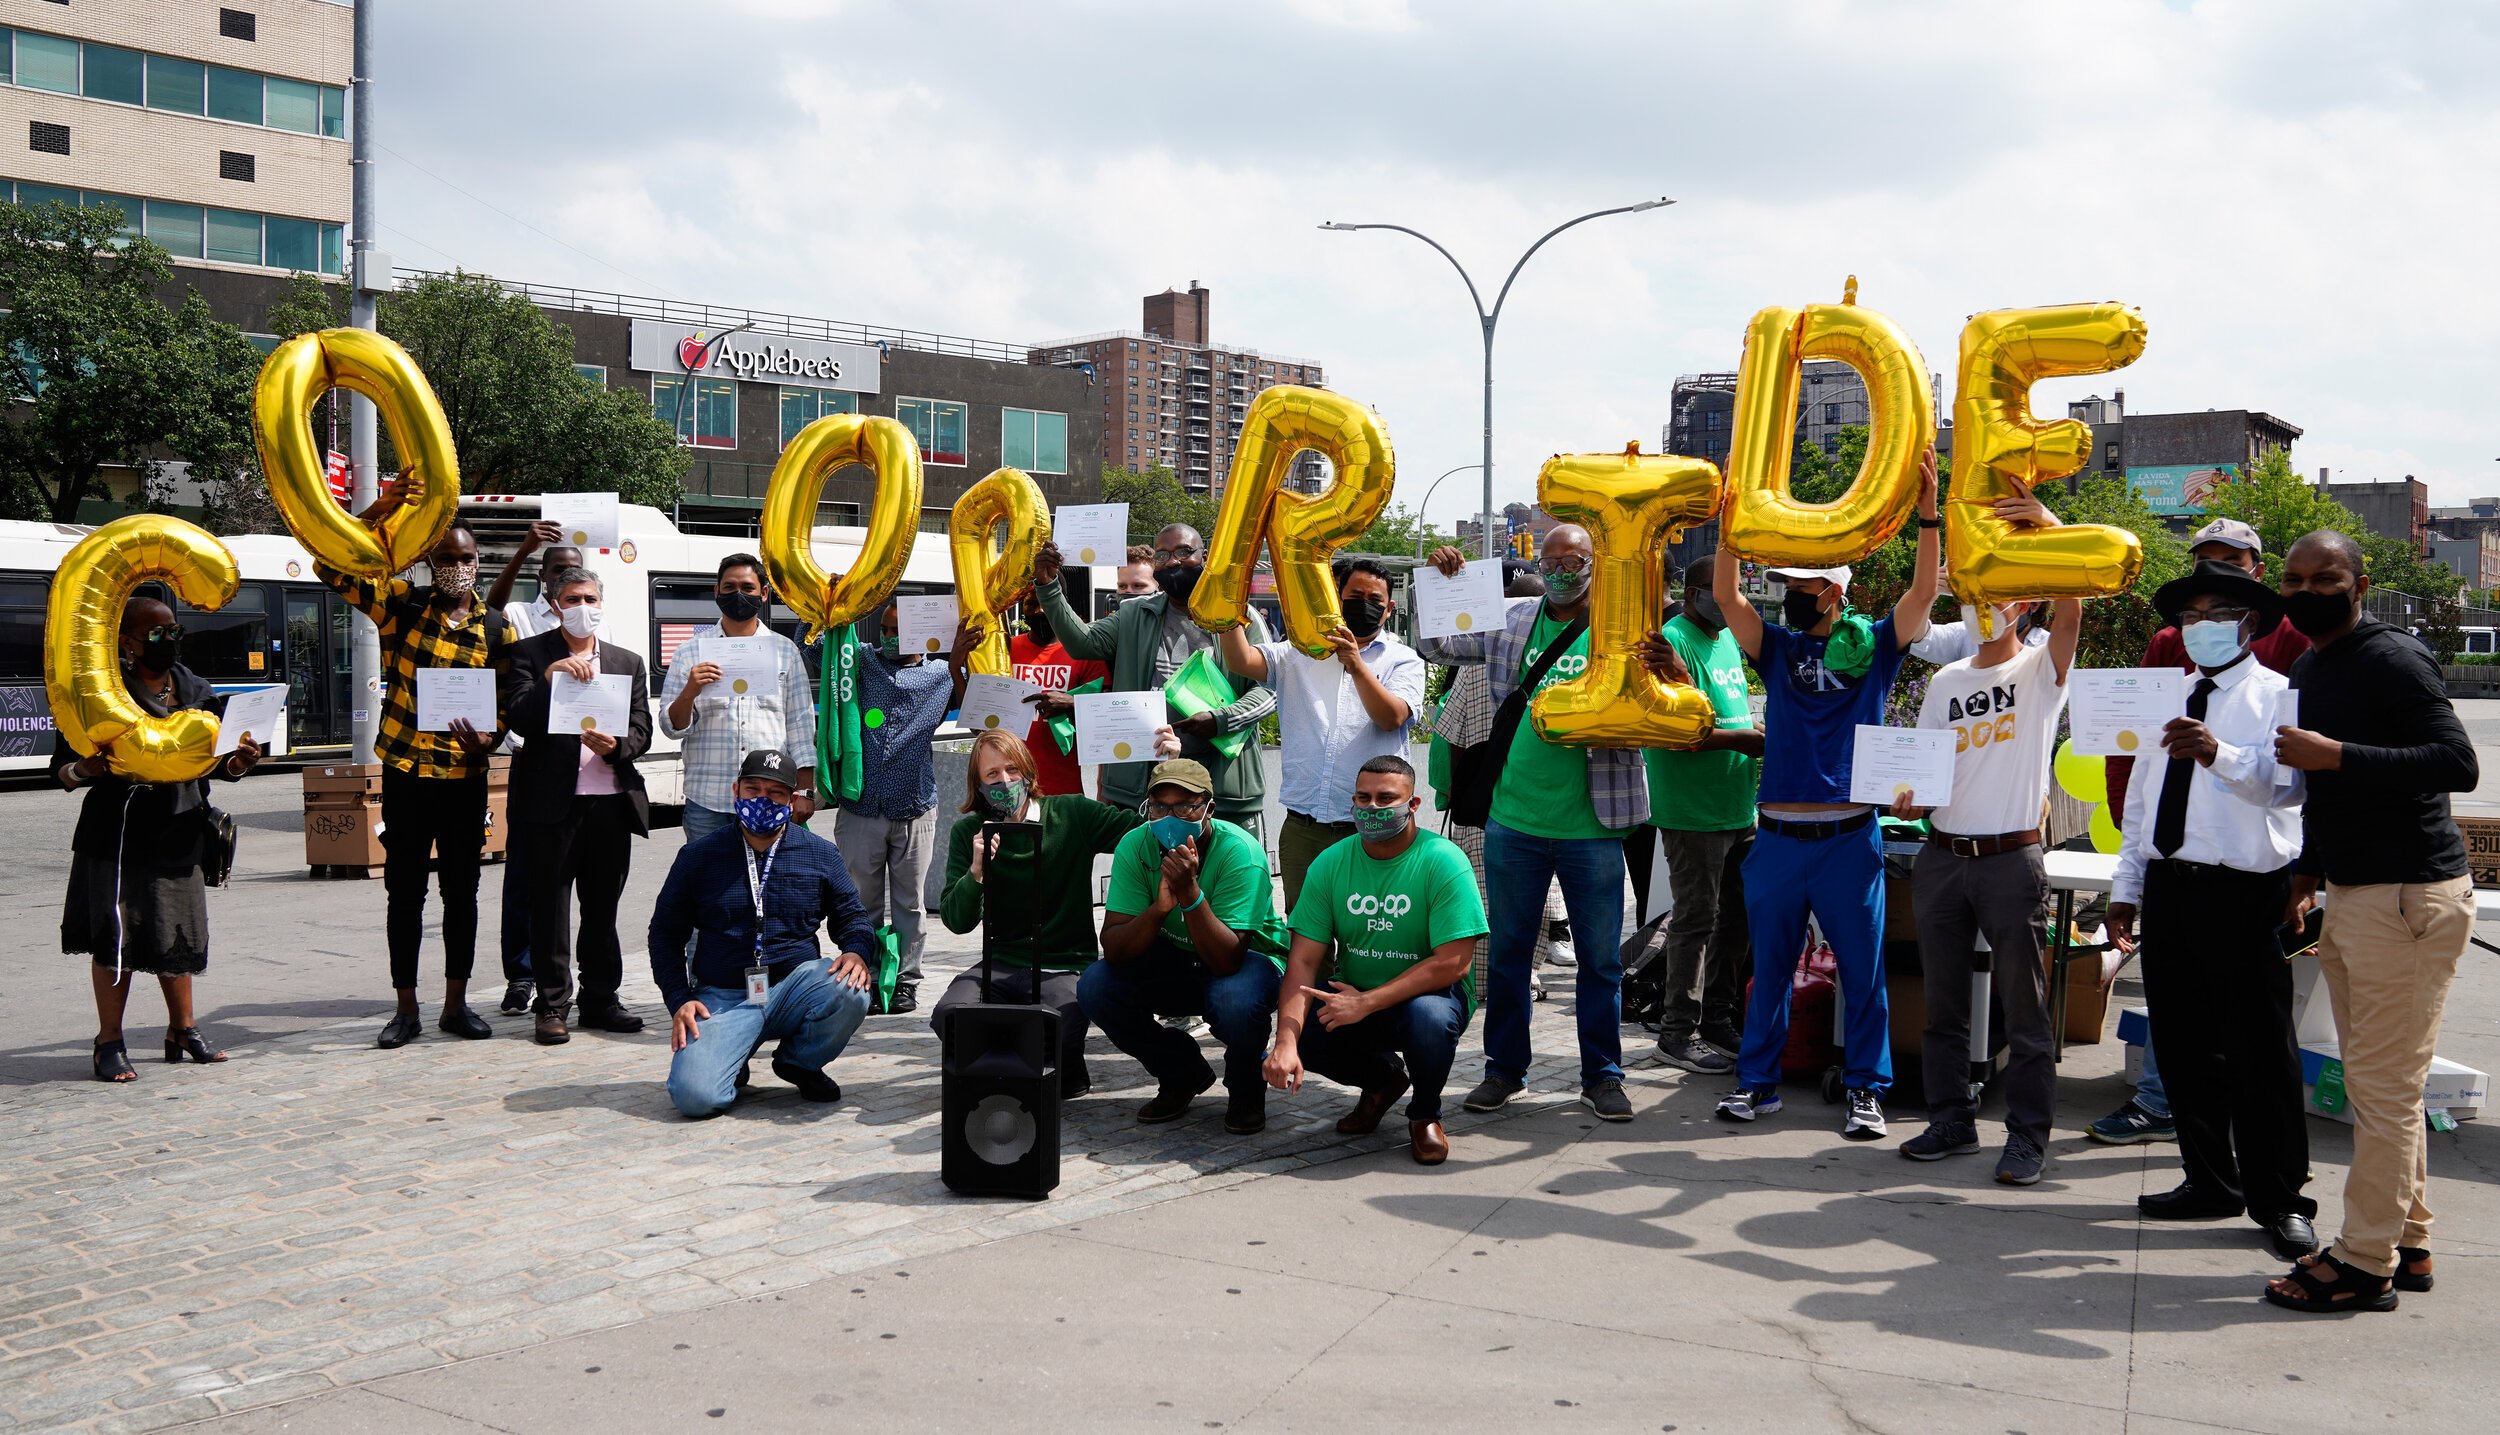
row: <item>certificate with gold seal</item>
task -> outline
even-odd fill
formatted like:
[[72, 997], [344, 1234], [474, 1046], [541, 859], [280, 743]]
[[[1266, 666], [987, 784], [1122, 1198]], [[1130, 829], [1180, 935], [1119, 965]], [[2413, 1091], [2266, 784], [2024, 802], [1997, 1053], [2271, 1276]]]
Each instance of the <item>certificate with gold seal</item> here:
[[1500, 559], [1481, 559], [1466, 563], [1457, 577], [1445, 577], [1427, 565], [1412, 570], [1418, 638], [1439, 638], [1500, 627], [1506, 610]]
[[1153, 760], [1158, 730], [1168, 726], [1166, 702], [1160, 690], [1074, 695], [1078, 761], [1082, 764], [1118, 763]]
[[2178, 670], [2143, 668], [2097, 669], [2077, 668], [2070, 673], [2072, 750], [2083, 756], [2159, 756], [2164, 725], [2184, 714], [2185, 674]]

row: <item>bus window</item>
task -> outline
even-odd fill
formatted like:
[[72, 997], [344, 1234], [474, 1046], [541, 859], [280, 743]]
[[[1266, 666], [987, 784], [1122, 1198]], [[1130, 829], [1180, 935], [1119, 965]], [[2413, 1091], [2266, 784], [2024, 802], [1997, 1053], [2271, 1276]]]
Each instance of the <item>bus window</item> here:
[[0, 683], [40, 684], [43, 680], [42, 636], [46, 617], [45, 582], [39, 578], [0, 578]]
[[209, 682], [249, 682], [269, 678], [268, 649], [269, 622], [265, 592], [257, 585], [244, 585], [222, 609], [210, 612], [175, 603], [176, 618], [183, 628], [182, 663]]

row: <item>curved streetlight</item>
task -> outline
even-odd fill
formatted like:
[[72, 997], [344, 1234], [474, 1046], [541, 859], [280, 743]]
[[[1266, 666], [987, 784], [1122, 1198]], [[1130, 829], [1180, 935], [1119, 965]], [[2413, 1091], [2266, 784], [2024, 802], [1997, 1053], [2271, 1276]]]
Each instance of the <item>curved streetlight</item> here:
[[1667, 206], [1676, 201], [1661, 198], [1590, 212], [1553, 227], [1531, 245], [1513, 266], [1489, 312], [1483, 307], [1480, 292], [1463, 266], [1444, 246], [1417, 230], [1399, 224], [1322, 222], [1319, 229], [1343, 232], [1377, 229], [1404, 233], [1427, 244], [1453, 265], [1466, 285], [1479, 318], [1484, 354], [1483, 407], [1483, 540], [1485, 557], [1493, 557], [1495, 550], [1491, 522], [1493, 510], [1492, 419], [1492, 354], [1496, 325], [1508, 292], [1524, 265], [1547, 242], [1565, 230], [1594, 219], [1617, 214], [1642, 212]]
[[1480, 468], [1482, 464], [1466, 464], [1451, 469], [1435, 478], [1427, 488], [1417, 512], [1419, 531], [1416, 556], [1419, 560], [1425, 556], [1425, 548], [1431, 534], [1428, 513], [1429, 505], [1442, 482], [1456, 474]]

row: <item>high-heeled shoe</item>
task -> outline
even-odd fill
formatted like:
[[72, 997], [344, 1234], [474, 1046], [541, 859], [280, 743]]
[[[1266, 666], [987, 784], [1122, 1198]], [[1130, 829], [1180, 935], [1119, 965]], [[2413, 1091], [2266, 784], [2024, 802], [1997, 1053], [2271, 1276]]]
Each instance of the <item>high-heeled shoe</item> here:
[[136, 1072], [129, 1060], [125, 1040], [94, 1043], [93, 1061], [95, 1080], [111, 1083], [119, 1083], [135, 1080]]
[[165, 1037], [164, 1058], [167, 1063], [178, 1064], [187, 1056], [193, 1061], [203, 1064], [212, 1064], [227, 1061], [227, 1052], [208, 1043], [196, 1027], [178, 1029], [169, 1029]]

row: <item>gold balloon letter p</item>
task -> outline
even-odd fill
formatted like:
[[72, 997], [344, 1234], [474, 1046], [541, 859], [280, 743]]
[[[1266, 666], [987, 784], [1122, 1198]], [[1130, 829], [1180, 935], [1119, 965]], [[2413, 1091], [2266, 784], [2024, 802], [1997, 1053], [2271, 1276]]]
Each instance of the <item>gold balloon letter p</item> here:
[[[317, 560], [350, 575], [381, 582], [427, 556], [457, 515], [460, 481], [456, 452], [448, 424], [430, 384], [403, 348], [375, 332], [357, 329], [334, 329], [299, 335], [278, 346], [267, 359], [254, 384], [253, 427], [263, 469], [274, 503], [291, 532]], [[383, 521], [378, 533], [358, 521], [331, 496], [311, 429], [311, 406], [332, 389], [349, 389], [373, 401], [393, 441], [409, 491], [408, 503]]]
[[120, 518], [95, 530], [71, 549], [55, 575], [49, 598], [43, 649], [46, 692], [59, 731], [71, 746], [87, 756], [106, 751], [111, 772], [136, 782], [181, 783], [205, 777], [217, 761], [219, 724], [211, 714], [187, 709], [159, 718], [133, 700], [119, 670], [118, 632], [127, 598], [141, 582], [162, 577], [190, 607], [215, 611], [233, 598], [240, 582], [236, 560], [221, 542], [193, 524], [162, 515], [144, 514]]
[[[922, 499], [922, 459], [910, 430], [890, 417], [843, 414], [823, 417], [808, 425], [786, 446], [771, 475], [759, 526], [759, 548], [777, 597], [809, 624], [806, 641], [813, 642], [827, 629], [851, 624], [886, 600], [903, 576], [918, 529]], [[861, 552], [837, 589], [812, 554], [812, 534], [825, 482], [834, 470], [851, 463], [866, 464], [875, 476], [876, 491]]]
[[1642, 456], [1635, 445], [1620, 454], [1561, 455], [1548, 460], [1539, 474], [1539, 504], [1549, 513], [1589, 529], [1594, 551], [1589, 602], [1589, 656], [1586, 670], [1533, 696], [1530, 713], [1537, 733], [1551, 743], [1580, 746], [1689, 748], [1697, 745], [1716, 722], [1708, 697], [1692, 685], [1661, 682], [1641, 663], [1636, 644], [1655, 633], [1665, 601], [1661, 551], [1683, 527], [1708, 519], [1719, 507], [1722, 477], [1709, 461], [1672, 455]]
[[1976, 607], [1983, 637], [1993, 636], [1993, 605], [2020, 600], [2099, 597], [2129, 589], [2142, 569], [2141, 540], [2125, 529], [2095, 524], [2026, 531], [1995, 515], [1995, 502], [2028, 493], [2035, 484], [2077, 472], [2089, 457], [2094, 436], [2088, 425], [2072, 419], [2041, 422], [2028, 409], [2029, 388], [2039, 379], [2110, 371], [2133, 362], [2144, 350], [2147, 327], [2137, 310], [2113, 302], [1992, 311], [1974, 317], [1963, 330], [1958, 367], [1952, 477], [1944, 513], [1950, 585], [1958, 600]]
[[[1200, 579], [1190, 603], [1190, 617], [1204, 629], [1218, 632], [1240, 625], [1247, 618], [1250, 577], [1262, 535], [1269, 541], [1288, 641], [1306, 653], [1322, 657], [1330, 651], [1327, 635], [1344, 624], [1329, 563], [1336, 550], [1368, 530], [1386, 504], [1394, 481], [1394, 460], [1386, 432], [1370, 409], [1341, 395], [1306, 387], [1278, 386], [1261, 391], [1250, 405]], [[1338, 470], [1331, 488], [1313, 497], [1285, 491], [1295, 458], [1303, 449], [1318, 449]]]
[[[981, 622], [985, 635], [967, 659], [972, 674], [1011, 675], [1010, 648], [1000, 615], [1031, 586], [1035, 551], [1050, 535], [1050, 521], [1045, 500], [1034, 480], [1018, 469], [1000, 467], [967, 491], [949, 517], [949, 542], [961, 623]], [[994, 542], [993, 532], [1003, 522], [1007, 529], [1003, 546]]]

